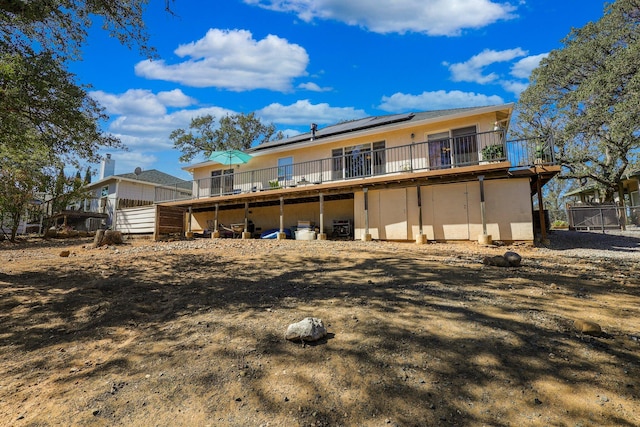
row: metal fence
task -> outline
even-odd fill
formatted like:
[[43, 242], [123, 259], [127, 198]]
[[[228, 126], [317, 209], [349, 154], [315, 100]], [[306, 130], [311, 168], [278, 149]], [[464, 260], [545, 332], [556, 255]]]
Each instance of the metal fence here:
[[576, 205], [567, 207], [567, 212], [569, 223], [569, 228], [573, 230], [584, 231], [604, 231], [608, 229], [621, 229], [626, 222], [626, 213], [624, 208], [613, 204], [605, 205]]

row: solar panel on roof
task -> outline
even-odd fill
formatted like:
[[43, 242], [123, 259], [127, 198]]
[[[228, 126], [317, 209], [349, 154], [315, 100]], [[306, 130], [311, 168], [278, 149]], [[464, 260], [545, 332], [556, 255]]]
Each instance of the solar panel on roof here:
[[388, 116], [372, 117], [343, 123], [325, 128], [317, 132], [316, 135], [319, 135], [321, 131], [323, 136], [332, 135], [354, 131], [364, 129], [407, 120], [413, 117], [414, 113], [405, 113], [403, 114], [390, 115]]
[[[416, 116], [422, 119], [430, 117], [437, 117], [457, 111], [462, 111], [472, 109], [478, 107], [470, 107], [466, 108], [418, 113], [410, 113], [392, 114], [387, 116], [367, 117], [333, 125], [317, 130], [315, 134], [315, 138], [322, 138], [334, 135], [357, 131], [409, 120]], [[279, 141], [271, 141], [248, 150], [248, 152], [262, 150], [273, 147], [284, 145], [294, 144], [301, 141], [307, 141], [311, 139], [311, 133], [307, 132]]]

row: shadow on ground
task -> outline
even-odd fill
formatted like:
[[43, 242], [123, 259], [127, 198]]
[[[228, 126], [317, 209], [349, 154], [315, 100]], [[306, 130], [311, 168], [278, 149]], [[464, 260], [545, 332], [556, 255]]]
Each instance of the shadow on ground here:
[[[592, 309], [607, 318], [620, 316], [619, 309], [639, 303], [637, 286], [612, 287], [608, 281], [578, 276], [571, 266], [525, 265], [519, 269], [485, 268], [471, 257], [457, 257], [439, 249], [437, 254], [412, 258], [376, 248], [367, 254], [312, 257], [292, 253], [283, 259], [260, 253], [243, 259], [212, 251], [135, 255], [99, 261], [72, 260], [56, 266], [41, 266], [11, 274], [0, 273], [1, 377], [5, 377], [0, 392], [0, 416], [15, 417], [9, 410], [14, 398], [35, 398], [25, 388], [44, 382], [55, 385], [58, 391], [49, 391], [50, 404], [68, 405], [75, 389], [84, 394], [75, 407], [65, 409], [75, 421], [140, 425], [162, 423], [185, 425], [201, 421], [219, 425], [379, 425], [480, 425], [507, 426], [524, 422], [533, 425], [575, 425], [637, 425], [637, 397], [640, 373], [639, 347], [623, 328], [608, 330], [610, 340], [583, 336], [572, 330], [572, 318]], [[285, 326], [309, 314], [324, 318], [332, 338], [307, 346], [283, 340]], [[615, 295], [623, 302], [618, 307], [593, 303]], [[32, 423], [65, 418], [30, 413]], [[625, 238], [621, 241], [631, 249], [639, 239]], [[583, 401], [571, 394], [588, 392]]]

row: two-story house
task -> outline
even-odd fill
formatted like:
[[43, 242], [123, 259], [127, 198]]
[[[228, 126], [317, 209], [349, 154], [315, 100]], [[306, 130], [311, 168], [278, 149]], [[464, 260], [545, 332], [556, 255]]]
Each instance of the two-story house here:
[[166, 173], [154, 169], [144, 170], [137, 168], [133, 173], [115, 174], [115, 162], [108, 153], [101, 163], [99, 180], [85, 186], [89, 197], [82, 203], [82, 210], [93, 213], [99, 213], [105, 215], [102, 224], [96, 225], [94, 229], [106, 227], [133, 234], [140, 233], [153, 233], [155, 228], [155, 200], [167, 198], [163, 194], [170, 194], [172, 198], [191, 198], [191, 183]]
[[[193, 176], [193, 191], [190, 199], [157, 201], [162, 205], [185, 208], [188, 232], [212, 231], [214, 238], [220, 230], [234, 224], [244, 229], [243, 238], [253, 237], [267, 230], [278, 230], [282, 239], [284, 230], [304, 225], [316, 230], [318, 239], [338, 237], [424, 242], [430, 240], [533, 241], [534, 237], [533, 197], [540, 194], [542, 185], [560, 171], [553, 161], [552, 143], [540, 139], [507, 141], [506, 136], [513, 107], [512, 103], [494, 106], [464, 108], [363, 118], [321, 128], [312, 123], [309, 132], [292, 137], [259, 145], [245, 151], [252, 157], [245, 163], [206, 161], [185, 167]], [[249, 223], [255, 232], [249, 233]]]

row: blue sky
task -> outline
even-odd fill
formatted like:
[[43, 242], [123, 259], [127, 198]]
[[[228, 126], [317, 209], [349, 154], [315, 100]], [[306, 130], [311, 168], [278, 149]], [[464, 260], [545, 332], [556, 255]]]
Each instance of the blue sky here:
[[103, 105], [112, 119], [103, 125], [104, 131], [118, 136], [130, 151], [107, 150], [116, 161], [116, 174], [132, 172], [136, 168], [155, 169], [190, 180], [168, 135], [176, 128], [187, 128], [192, 117], [210, 114], [220, 118], [227, 114], [255, 112], [264, 122], [273, 123], [288, 136], [307, 131], [311, 122], [321, 127], [345, 120], [410, 111], [422, 111], [517, 102], [519, 93], [526, 88], [530, 72], [549, 51], [562, 47], [560, 42], [571, 30], [601, 18], [605, 2], [590, 0], [532, 0], [528, 1], [472, 0], [176, 0], [172, 6], [175, 16], [164, 12], [164, 1], [151, 1], [144, 19], [160, 58], [150, 61], [134, 49], [130, 50], [95, 27], [84, 49], [83, 61], [71, 65], [80, 83], [93, 85], [89, 93]]

